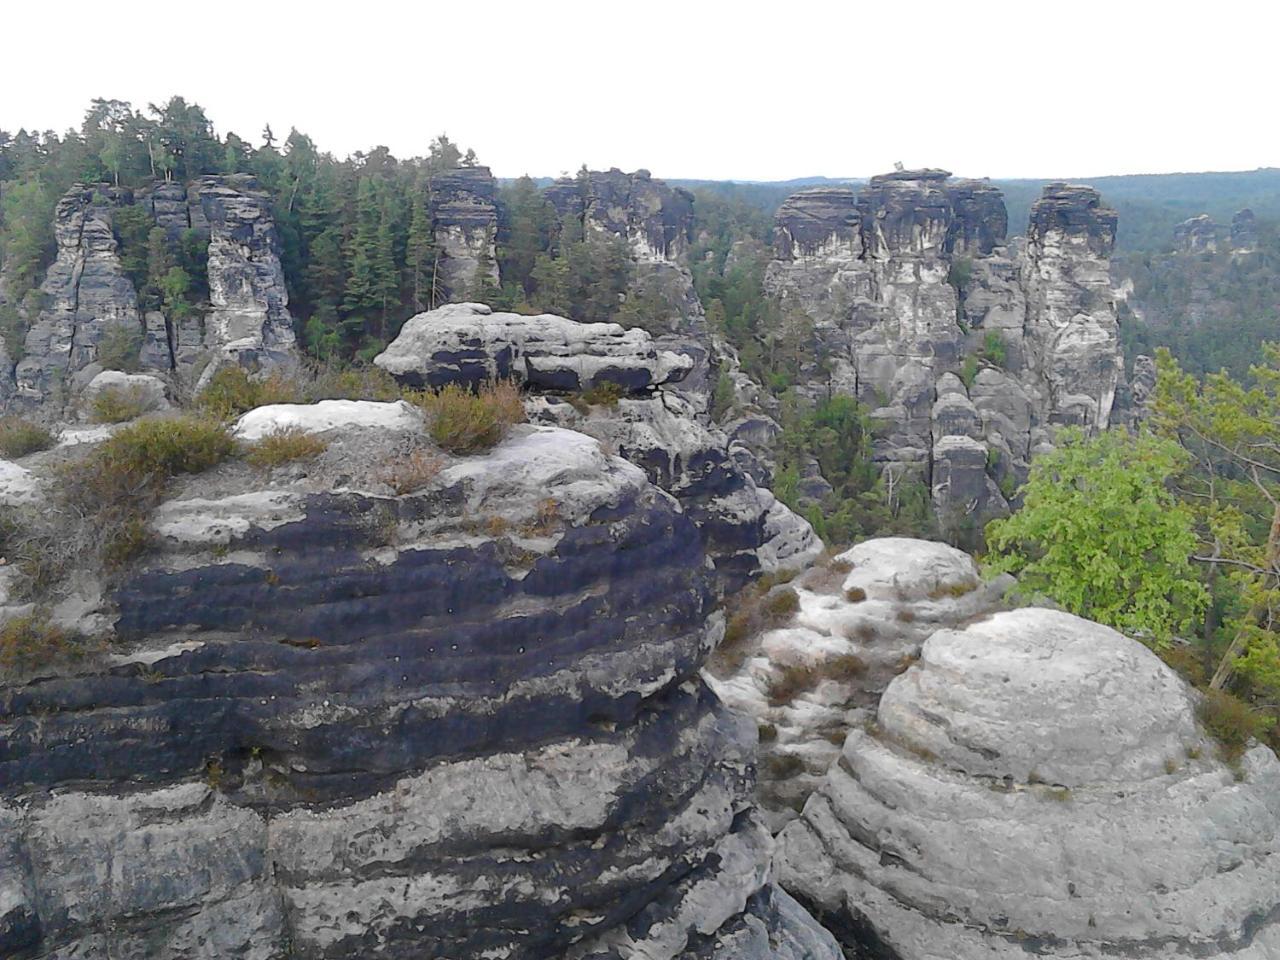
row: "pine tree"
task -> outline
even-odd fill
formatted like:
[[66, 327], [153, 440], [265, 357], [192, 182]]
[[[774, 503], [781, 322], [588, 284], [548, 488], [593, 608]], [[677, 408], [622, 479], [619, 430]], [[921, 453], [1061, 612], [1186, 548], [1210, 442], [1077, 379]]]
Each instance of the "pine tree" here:
[[436, 248], [429, 204], [429, 195], [425, 173], [420, 173], [414, 184], [406, 256], [407, 285], [412, 308], [417, 312], [434, 308], [436, 304]]

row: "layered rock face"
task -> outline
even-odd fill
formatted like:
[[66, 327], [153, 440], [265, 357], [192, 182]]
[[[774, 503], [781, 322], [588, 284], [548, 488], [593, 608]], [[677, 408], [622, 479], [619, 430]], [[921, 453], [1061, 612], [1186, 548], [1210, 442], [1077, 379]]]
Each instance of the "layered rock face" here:
[[204, 322], [204, 346], [220, 357], [240, 363], [264, 366], [287, 365], [295, 360], [296, 341], [288, 308], [288, 295], [279, 258], [279, 240], [271, 214], [271, 199], [252, 176], [203, 177], [191, 187], [198, 194], [200, 208], [209, 230], [208, 269], [211, 310]]
[[[296, 345], [269, 197], [251, 176], [204, 177], [187, 185], [163, 182], [137, 194], [103, 185], [76, 185], [56, 207], [54, 231], [59, 251], [41, 286], [45, 305], [27, 328], [24, 357], [15, 370], [10, 404], [53, 418], [64, 415], [66, 405], [102, 368], [98, 354], [105, 338], [117, 337], [141, 344], [137, 359], [141, 367], [172, 378], [185, 379], [200, 365], [210, 375], [222, 361], [266, 367], [296, 363]], [[208, 242], [209, 311], [205, 317], [169, 318], [158, 312], [140, 313], [137, 292], [121, 265], [112, 212], [135, 203], [145, 208], [173, 242], [189, 230]]]
[[667, 331], [671, 344], [696, 360], [698, 370], [686, 385], [686, 392], [706, 394], [707, 346], [709, 341], [703, 310], [683, 261], [691, 241], [693, 225], [693, 196], [652, 177], [646, 169], [627, 174], [615, 168], [605, 171], [587, 171], [574, 178], [560, 178], [544, 191], [562, 223], [572, 221], [580, 227], [583, 238], [622, 238], [630, 252], [634, 268], [627, 295], [645, 305], [649, 328]]
[[429, 208], [436, 246], [439, 252], [438, 279], [443, 286], [438, 299], [460, 301], [476, 296], [478, 283], [489, 281], [496, 285], [499, 279], [496, 250], [497, 220], [497, 184], [488, 166], [472, 166], [453, 169], [432, 176]]
[[939, 628], [956, 626], [997, 610], [1011, 580], [1006, 576], [984, 583], [972, 558], [947, 544], [896, 537], [871, 539], [815, 565], [788, 584], [775, 587], [766, 602], [789, 592], [796, 596], [795, 612], [776, 627], [740, 637], [719, 649], [707, 668], [708, 682], [725, 703], [755, 719], [760, 729], [760, 804], [767, 821], [775, 832], [798, 814], [811, 794], [823, 785], [849, 731], [861, 728], [874, 717], [877, 704], [890, 681], [915, 661], [925, 640]]
[[97, 346], [113, 330], [135, 333], [140, 327], [137, 294], [120, 264], [117, 242], [112, 229], [112, 210], [132, 202], [131, 192], [102, 185], [77, 185], [60, 200], [55, 211], [54, 234], [58, 252], [40, 288], [45, 304], [29, 326], [25, 341], [25, 355], [15, 369], [16, 401], [25, 408], [33, 408], [52, 398], [59, 407], [73, 391], [73, 377], [96, 359]]
[[[553, 315], [528, 316], [494, 312], [482, 304], [454, 304], [418, 315], [406, 323], [399, 336], [373, 362], [410, 386], [476, 385], [498, 378], [514, 378], [533, 392], [525, 404], [535, 420], [588, 433], [645, 470], [649, 480], [675, 496], [695, 522], [724, 589], [736, 589], [757, 572], [802, 566], [823, 548], [809, 524], [794, 514], [753, 478], [747, 451], [700, 418], [697, 407], [675, 388], [695, 365], [686, 354], [662, 348], [662, 341], [637, 328], [626, 330], [615, 324], [584, 324]], [[610, 387], [621, 394], [593, 407], [572, 393]]]
[[1117, 325], [1107, 272], [1116, 218], [1091, 188], [1052, 184], [1034, 207], [1026, 242], [1006, 244], [1007, 216], [1000, 192], [986, 181], [953, 181], [945, 171], [920, 169], [876, 177], [861, 191], [823, 188], [794, 195], [777, 211], [774, 258], [767, 272], [766, 289], [778, 299], [785, 319], [811, 324], [812, 359], [803, 370], [800, 389], [815, 398], [834, 392], [856, 396], [873, 407], [879, 426], [874, 455], [884, 470], [918, 476], [931, 484], [939, 511], [988, 517], [1008, 509], [1001, 488], [1024, 475], [1032, 448], [1050, 440], [1056, 423], [1081, 423], [1095, 430], [1108, 424], [1121, 370]]
[[[404, 407], [373, 403], [320, 411], [262, 408], [239, 426], [246, 435], [279, 426], [323, 430], [330, 447], [314, 461], [262, 473], [235, 462], [178, 485], [149, 521], [156, 548], [114, 584], [97, 610], [114, 624], [115, 642], [68, 674], [5, 681], [0, 700], [0, 954], [36, 957], [425, 957], [839, 960], [835, 942], [770, 881], [770, 838], [752, 811], [752, 725], [724, 710], [697, 677], [715, 630], [707, 571], [694, 525], [633, 464], [606, 455], [590, 437], [549, 427], [521, 427], [486, 456], [455, 459], [433, 449]], [[411, 467], [420, 473], [416, 493], [395, 495]]]
[[657, 347], [648, 332], [608, 323], [581, 323], [551, 314], [531, 316], [493, 311], [487, 305], [461, 302], [419, 314], [407, 321], [396, 339], [374, 360], [375, 364], [409, 385], [438, 387], [453, 382], [472, 386], [497, 379], [513, 378], [532, 387], [572, 391], [612, 383], [631, 393], [682, 379], [693, 365], [687, 357]]
[[1052, 957], [1094, 956], [1267, 958], [1280, 952], [1280, 764], [1265, 746], [1247, 751], [1236, 773], [1222, 762], [1196, 723], [1194, 693], [1148, 649], [1106, 628], [1056, 611], [1026, 609], [997, 614], [961, 629], [939, 629], [924, 645], [919, 662], [891, 682], [879, 705], [874, 726], [851, 730], [822, 787], [780, 834], [780, 880], [830, 927], [853, 954], [903, 958], [1025, 957], [1028, 951]]

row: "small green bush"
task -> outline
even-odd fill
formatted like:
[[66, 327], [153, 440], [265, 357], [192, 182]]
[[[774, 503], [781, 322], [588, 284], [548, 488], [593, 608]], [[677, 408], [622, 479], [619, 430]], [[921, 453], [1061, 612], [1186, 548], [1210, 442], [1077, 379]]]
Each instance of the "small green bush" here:
[[100, 423], [120, 423], [135, 419], [147, 411], [149, 404], [148, 394], [141, 387], [108, 387], [101, 390], [92, 401], [93, 421]]
[[799, 601], [798, 596], [793, 589], [784, 589], [770, 595], [766, 600], [763, 606], [763, 611], [767, 619], [772, 623], [784, 622], [799, 610]]
[[423, 408], [430, 416], [430, 436], [440, 447], [452, 453], [464, 455], [484, 452], [500, 442], [512, 425], [525, 421], [525, 411], [516, 385], [508, 381], [485, 386], [475, 392], [455, 384], [448, 385], [438, 391], [412, 394], [409, 399]]
[[116, 568], [136, 556], [147, 544], [146, 516], [162, 496], [166, 482], [176, 475], [199, 473], [232, 456], [236, 446], [223, 424], [207, 418], [185, 416], [146, 418], [124, 428], [99, 445], [82, 461], [67, 464], [61, 472], [60, 494], [65, 503], [92, 520], [91, 527], [103, 564]]
[[1267, 728], [1266, 719], [1248, 704], [1226, 691], [1210, 689], [1205, 692], [1196, 712], [1207, 733], [1218, 743], [1224, 760], [1232, 764], [1238, 762], [1251, 739], [1262, 737]]
[[329, 447], [326, 441], [297, 427], [286, 427], [267, 434], [254, 444], [245, 455], [245, 459], [254, 466], [264, 468], [279, 466], [286, 463], [306, 459], [311, 459], [323, 453]]
[[216, 371], [198, 397], [196, 405], [204, 414], [222, 421], [229, 421], [254, 408], [268, 404], [306, 402], [302, 383], [277, 371], [263, 379], [255, 379], [244, 369], [238, 366], [226, 365]]
[[52, 447], [57, 440], [47, 428], [16, 416], [0, 417], [0, 454], [7, 458], [16, 459]]
[[865, 589], [858, 587], [851, 587], [845, 591], [845, 599], [851, 603], [859, 603], [864, 601], [868, 598]]
[[107, 328], [98, 344], [96, 360], [106, 369], [134, 373], [140, 369], [140, 355], [143, 342], [143, 335], [140, 327], [121, 324], [116, 324]]
[[581, 393], [583, 401], [590, 406], [616, 407], [619, 400], [625, 396], [625, 392], [620, 385], [612, 381], [604, 380], [597, 383]]
[[72, 659], [82, 652], [78, 644], [78, 636], [53, 625], [42, 615], [34, 613], [13, 618], [0, 625], [0, 678], [8, 680], [18, 679], [36, 669], [55, 663]]
[[310, 382], [305, 384], [302, 389], [308, 402], [330, 399], [393, 401], [400, 398], [401, 391], [394, 378], [378, 367], [364, 364], [349, 366], [340, 366], [331, 363], [310, 370]]

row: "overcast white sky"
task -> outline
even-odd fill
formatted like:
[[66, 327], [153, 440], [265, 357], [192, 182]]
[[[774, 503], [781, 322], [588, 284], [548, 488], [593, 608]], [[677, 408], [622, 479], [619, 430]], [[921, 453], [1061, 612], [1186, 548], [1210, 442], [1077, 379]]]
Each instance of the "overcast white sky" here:
[[0, 76], [0, 129], [73, 127], [93, 96], [128, 100], [138, 107], [178, 93], [203, 105], [217, 127], [256, 141], [268, 121], [281, 139], [294, 125], [338, 156], [384, 143], [398, 156], [419, 154], [438, 131], [473, 149], [499, 176], [556, 175], [580, 167], [650, 168], [656, 176], [727, 179], [784, 179], [806, 175], [864, 176], [891, 169], [895, 161], [993, 177], [1094, 176], [1113, 173], [1231, 170], [1280, 165], [1280, 86], [1276, 79], [1280, 8], [1273, 0], [936, 2], [926, 0], [750, 3], [691, 0], [620, 3], [570, 0], [298, 3], [231, 0], [167, 3], [12, 0], [5, 4]]

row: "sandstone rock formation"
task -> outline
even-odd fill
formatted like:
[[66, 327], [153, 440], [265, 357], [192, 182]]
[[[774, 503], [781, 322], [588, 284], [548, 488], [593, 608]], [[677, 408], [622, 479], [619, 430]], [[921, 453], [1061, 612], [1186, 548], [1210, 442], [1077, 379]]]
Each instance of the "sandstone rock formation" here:
[[646, 169], [627, 174], [615, 168], [605, 171], [584, 171], [576, 177], [558, 179], [544, 191], [563, 225], [572, 221], [574, 231], [588, 240], [618, 238], [625, 241], [634, 265], [626, 296], [643, 314], [648, 329], [667, 333], [665, 339], [671, 347], [689, 355], [695, 362], [694, 374], [686, 380], [684, 391], [704, 410], [707, 382], [709, 337], [703, 311], [684, 261], [690, 243], [693, 225], [693, 199], [690, 193], [653, 178]]
[[251, 176], [204, 177], [193, 185], [209, 230], [208, 271], [211, 309], [204, 322], [204, 344], [217, 358], [260, 367], [287, 365], [296, 360], [295, 337], [288, 308], [288, 295], [279, 258], [279, 240], [271, 215], [270, 197]]
[[1173, 233], [1173, 242], [1175, 250], [1185, 253], [1213, 252], [1217, 250], [1220, 228], [1206, 213], [1190, 218], [1175, 226]]
[[[381, 425], [327, 430], [328, 449], [313, 461], [262, 473], [235, 461], [177, 484], [149, 521], [155, 549], [111, 582], [96, 612], [113, 625], [110, 643], [62, 673], [45, 664], [0, 686], [0, 955], [172, 958], [482, 957], [614, 960], [839, 960], [836, 943], [770, 881], [770, 839], [752, 808], [754, 734], [750, 722], [725, 711], [698, 678], [715, 635], [710, 581], [695, 526], [637, 467], [605, 453], [593, 438], [555, 428], [523, 426], [487, 455], [454, 459], [432, 448], [421, 427], [389, 417]], [[408, 468], [420, 471], [416, 493], [394, 493]], [[279, 424], [298, 412], [268, 408], [258, 418]]]
[[879, 705], [874, 725], [851, 731], [822, 788], [780, 835], [782, 883], [839, 935], [847, 952], [907, 960], [1042, 956], [1206, 957], [1268, 958], [1280, 952], [1280, 764], [1265, 746], [1247, 751], [1236, 773], [1220, 759], [1196, 722], [1194, 693], [1148, 649], [1104, 627], [1052, 610], [1026, 609], [997, 614], [960, 629], [939, 629], [924, 645], [919, 662], [891, 682]]
[[478, 295], [477, 285], [486, 280], [496, 285], [499, 279], [495, 244], [497, 232], [496, 182], [488, 166], [470, 166], [444, 171], [433, 176], [430, 185], [429, 211], [437, 250], [440, 256], [437, 277], [443, 288], [437, 291], [436, 302], [463, 301]]
[[1230, 228], [1230, 239], [1233, 252], [1242, 254], [1254, 252], [1257, 248], [1258, 242], [1257, 224], [1255, 215], [1251, 209], [1246, 208], [1237, 212], [1233, 217]]
[[820, 553], [823, 547], [808, 522], [796, 515], [753, 479], [735, 459], [735, 447], [717, 428], [700, 423], [691, 405], [675, 393], [665, 392], [655, 397], [623, 398], [614, 403], [584, 408], [559, 397], [538, 398], [527, 403], [531, 419], [576, 430], [598, 439], [610, 450], [643, 468], [651, 482], [674, 495], [697, 527], [724, 590], [737, 590], [756, 574], [804, 568]]
[[[670, 386], [684, 378], [695, 364], [687, 355], [662, 348], [646, 331], [609, 324], [586, 324], [549, 314], [533, 316], [493, 312], [486, 305], [465, 303], [445, 306], [413, 317], [374, 363], [405, 384], [438, 387], [452, 382], [470, 385], [511, 376], [534, 392], [526, 405], [536, 420], [585, 432], [644, 469], [651, 481], [678, 498], [698, 527], [724, 588], [735, 589], [758, 571], [802, 566], [823, 548], [809, 525], [760, 486], [738, 458], [747, 452], [699, 418], [697, 406]], [[626, 396], [592, 408], [584, 399], [567, 395], [611, 385]]]
[[796, 816], [810, 795], [824, 784], [849, 731], [862, 728], [871, 718], [888, 683], [916, 659], [925, 640], [938, 628], [956, 626], [997, 609], [1011, 581], [1007, 576], [983, 583], [971, 557], [945, 544], [898, 537], [869, 539], [835, 557], [820, 561], [788, 584], [775, 587], [769, 598], [792, 591], [797, 599], [795, 612], [782, 623], [758, 633], [741, 633], [717, 651], [707, 670], [708, 682], [727, 705], [754, 718], [761, 729], [759, 794], [762, 811], [774, 832]]
[[16, 401], [27, 410], [51, 400], [59, 408], [71, 397], [74, 376], [96, 359], [98, 345], [112, 331], [136, 332], [140, 324], [136, 291], [120, 265], [117, 243], [112, 228], [112, 209], [132, 203], [130, 192], [101, 184], [74, 186], [56, 206], [54, 229], [57, 253], [40, 288], [44, 305], [30, 324], [25, 339], [25, 354], [15, 369]]
[[1006, 494], [1025, 473], [1032, 448], [1051, 439], [1055, 425], [1074, 422], [1095, 430], [1108, 425], [1122, 368], [1108, 260], [1114, 242], [1115, 216], [1091, 188], [1051, 184], [1033, 207], [1027, 240], [1006, 244], [1007, 216], [1000, 192], [986, 181], [952, 181], [944, 170], [917, 170], [874, 177], [862, 191], [825, 187], [795, 194], [780, 207], [776, 220], [774, 257], [766, 277], [766, 289], [779, 300], [783, 321], [809, 333], [799, 390], [816, 399], [832, 391], [858, 397], [873, 408], [878, 431], [873, 457], [896, 476], [915, 475], [931, 485], [939, 513], [983, 518], [1007, 511]]
[[[137, 361], [143, 368], [176, 380], [188, 379], [198, 366], [210, 375], [224, 361], [265, 368], [297, 362], [295, 340], [269, 197], [249, 175], [202, 178], [188, 185], [161, 182], [137, 194], [103, 184], [76, 185], [58, 203], [53, 224], [58, 253], [41, 286], [44, 306], [28, 325], [23, 358], [14, 371], [13, 389], [0, 388], [0, 402], [13, 392], [9, 405], [53, 420], [62, 416], [71, 400], [103, 369], [99, 352], [107, 338], [139, 343]], [[137, 291], [123, 269], [113, 225], [113, 210], [138, 203], [174, 241], [188, 231], [208, 242], [208, 314], [173, 319], [158, 312], [140, 313]]]
[[612, 382], [627, 392], [642, 391], [681, 379], [693, 365], [687, 357], [657, 347], [648, 332], [608, 323], [584, 324], [550, 314], [531, 316], [493, 311], [483, 304], [460, 302], [420, 314], [407, 321], [398, 336], [373, 362], [402, 382], [415, 386], [435, 386], [456, 382], [472, 385], [496, 379], [514, 378], [535, 388], [573, 391]]

